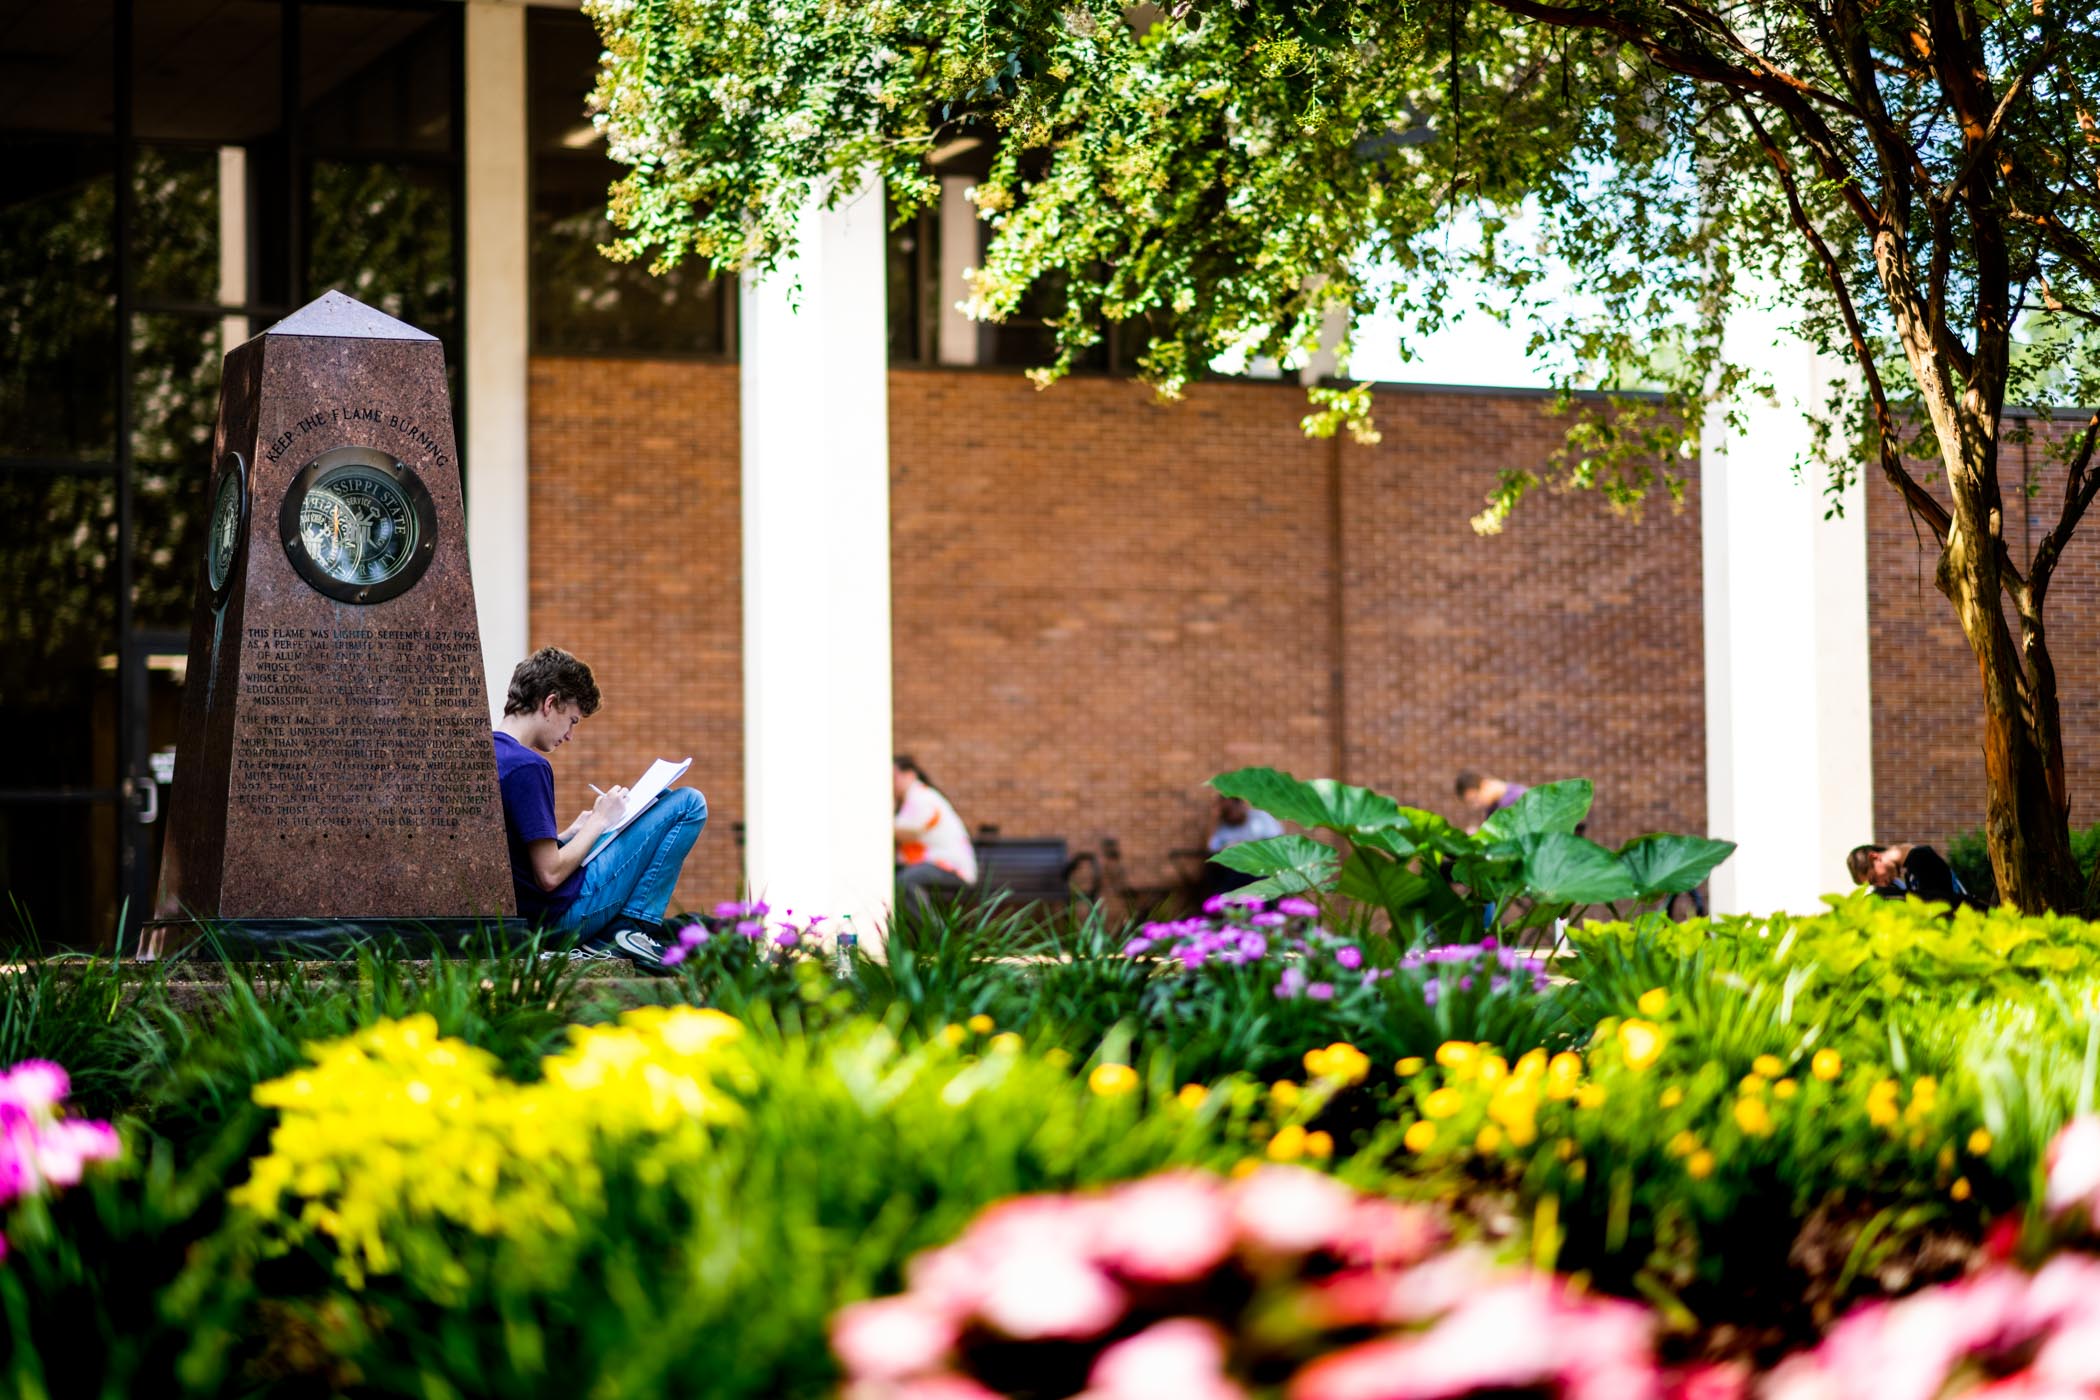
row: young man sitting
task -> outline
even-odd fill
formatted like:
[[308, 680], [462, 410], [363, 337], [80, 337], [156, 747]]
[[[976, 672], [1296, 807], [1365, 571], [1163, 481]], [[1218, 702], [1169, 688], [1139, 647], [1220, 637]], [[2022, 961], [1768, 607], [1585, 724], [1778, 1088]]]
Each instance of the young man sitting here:
[[685, 858], [705, 826], [708, 811], [701, 793], [688, 788], [671, 789], [622, 831], [596, 860], [584, 862], [601, 835], [621, 818], [628, 790], [615, 785], [564, 830], [555, 828], [553, 773], [546, 756], [568, 741], [579, 722], [599, 709], [600, 695], [589, 667], [566, 651], [546, 646], [518, 665], [509, 684], [504, 715], [492, 735], [519, 913], [546, 932], [572, 944], [572, 958], [627, 958], [649, 971], [663, 971], [662, 920]]

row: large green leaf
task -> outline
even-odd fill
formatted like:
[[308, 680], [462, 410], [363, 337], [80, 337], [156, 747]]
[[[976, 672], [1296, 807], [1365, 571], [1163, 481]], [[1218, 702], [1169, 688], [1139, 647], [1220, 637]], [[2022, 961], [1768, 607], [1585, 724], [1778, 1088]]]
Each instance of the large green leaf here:
[[1402, 820], [1396, 800], [1368, 789], [1346, 785], [1330, 779], [1304, 781], [1272, 768], [1247, 768], [1213, 777], [1210, 785], [1222, 795], [1240, 798], [1282, 820], [1309, 827], [1325, 827], [1346, 832], [1369, 831], [1398, 826]]
[[1572, 833], [1587, 816], [1593, 801], [1593, 786], [1589, 779], [1573, 779], [1535, 786], [1525, 792], [1511, 805], [1489, 816], [1480, 827], [1480, 837], [1490, 840], [1506, 840], [1547, 833]]
[[1433, 890], [1433, 881], [1410, 870], [1404, 864], [1368, 849], [1358, 848], [1342, 862], [1338, 889], [1344, 896], [1384, 910], [1397, 922], [1402, 912], [1426, 899]]
[[1691, 891], [1736, 849], [1735, 843], [1690, 835], [1651, 834], [1628, 843], [1618, 854], [1632, 875], [1640, 898]]
[[1631, 870], [1612, 852], [1594, 842], [1563, 832], [1549, 832], [1524, 838], [1522, 844], [1525, 852], [1524, 879], [1534, 900], [1547, 903], [1590, 904], [1633, 898], [1638, 890]]
[[1340, 859], [1332, 848], [1304, 835], [1287, 835], [1231, 845], [1212, 857], [1214, 862], [1236, 871], [1265, 877], [1259, 884], [1242, 891], [1263, 897], [1325, 889], [1333, 882]]

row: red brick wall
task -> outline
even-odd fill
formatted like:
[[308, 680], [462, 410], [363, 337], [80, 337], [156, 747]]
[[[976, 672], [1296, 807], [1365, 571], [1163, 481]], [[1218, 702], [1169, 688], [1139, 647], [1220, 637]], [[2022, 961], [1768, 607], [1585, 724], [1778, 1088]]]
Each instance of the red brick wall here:
[[1469, 526], [1503, 466], [1544, 467], [1564, 439], [1568, 419], [1546, 414], [1544, 398], [1512, 392], [1398, 390], [1381, 396], [1381, 443], [1344, 449], [1343, 551], [1349, 603], [1345, 658], [1349, 780], [1400, 794], [1407, 802], [1458, 816], [1451, 781], [1462, 766], [1525, 783], [1589, 776], [1597, 789], [1588, 835], [1611, 845], [1650, 831], [1704, 832], [1706, 821], [1701, 545], [1696, 478], [1681, 510], [1653, 501], [1637, 520], [1613, 515], [1595, 494], [1534, 492], [1497, 537], [1479, 537]]
[[[1452, 772], [1467, 763], [1526, 782], [1586, 774], [1600, 787], [1593, 835], [1612, 841], [1649, 829], [1704, 829], [1698, 513], [1655, 508], [1638, 524], [1610, 517], [1593, 497], [1534, 499], [1501, 538], [1475, 538], [1466, 523], [1504, 465], [1544, 466], [1565, 428], [1531, 395], [1401, 390], [1382, 397], [1383, 443], [1373, 449], [1303, 437], [1303, 392], [1287, 384], [1211, 384], [1171, 406], [1120, 380], [1073, 379], [1040, 394], [1016, 374], [898, 369], [891, 391], [896, 739], [930, 770], [970, 824], [1067, 837], [1076, 852], [1117, 836], [1136, 884], [1171, 883], [1170, 850], [1201, 844], [1211, 806], [1201, 783], [1221, 769], [1260, 763], [1377, 786], [1448, 813]], [[679, 898], [692, 905], [728, 895], [737, 880], [729, 825], [741, 812], [736, 371], [725, 365], [543, 358], [533, 363], [531, 547], [533, 639], [570, 645], [596, 667], [609, 701], [556, 764], [561, 811], [581, 810], [585, 778], [628, 778], [658, 753], [696, 753], [694, 776], [716, 813]], [[603, 584], [590, 569], [609, 539], [642, 549]]]
[[[1933, 584], [1936, 554], [1930, 533], [1921, 523], [1915, 536], [1901, 499], [1885, 481], [1871, 473], [1867, 483], [1876, 839], [1927, 841], [1942, 846], [1958, 832], [1980, 827], [1984, 808], [1981, 689], [1978, 669], [1949, 603]], [[2100, 750], [2089, 738], [2100, 730], [2100, 549], [2090, 519], [2056, 570], [2043, 617], [2056, 667], [2074, 826], [2100, 821]], [[2081, 421], [2039, 426], [2033, 445], [2005, 444], [2000, 467], [2008, 504], [2005, 538], [2023, 569], [2060, 512], [2064, 476], [2049, 461], [2042, 435], [2063, 436], [2083, 426]], [[2016, 486], [2031, 467], [2038, 489], [2022, 509]], [[1947, 500], [1944, 480], [1933, 480], [1930, 488]], [[1917, 464], [1921, 479], [1933, 464]]]
[[733, 366], [708, 363], [536, 358], [531, 366], [529, 511], [532, 645], [564, 645], [592, 665], [605, 702], [555, 757], [557, 819], [564, 824], [593, 800], [586, 783], [633, 782], [655, 757], [694, 758], [687, 782], [707, 795], [711, 815], [677, 896], [688, 907], [734, 894], [739, 870], [729, 826], [742, 810], [741, 578], [737, 375]]

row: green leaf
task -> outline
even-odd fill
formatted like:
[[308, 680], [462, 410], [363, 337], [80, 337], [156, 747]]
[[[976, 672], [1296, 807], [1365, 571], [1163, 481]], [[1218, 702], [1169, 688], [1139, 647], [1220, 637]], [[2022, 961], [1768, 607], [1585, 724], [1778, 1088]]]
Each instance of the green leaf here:
[[1614, 853], [1588, 839], [1557, 831], [1527, 837], [1523, 843], [1525, 853], [1524, 878], [1534, 899], [1541, 902], [1586, 904], [1633, 898], [1638, 891], [1632, 871]]
[[1574, 779], [1531, 787], [1511, 805], [1491, 815], [1482, 823], [1479, 834], [1487, 840], [1510, 839], [1545, 833], [1572, 833], [1588, 814], [1593, 800], [1593, 786], [1589, 779]]
[[1331, 847], [1303, 835], [1287, 835], [1231, 845], [1212, 857], [1213, 861], [1232, 870], [1265, 877], [1258, 885], [1240, 892], [1265, 896], [1325, 889], [1333, 882], [1340, 859]]
[[1402, 912], [1426, 899], [1432, 891], [1433, 882], [1428, 878], [1410, 871], [1405, 865], [1369, 849], [1358, 848], [1342, 862], [1338, 888], [1344, 896], [1382, 909], [1397, 922]]
[[1737, 849], [1733, 842], [1680, 834], [1654, 834], [1636, 838], [1618, 853], [1634, 879], [1639, 897], [1644, 899], [1660, 894], [1676, 894], [1690, 891]]
[[1398, 827], [1403, 819], [1396, 800], [1368, 789], [1346, 785], [1331, 779], [1304, 781], [1272, 768], [1246, 768], [1212, 778], [1210, 785], [1222, 795], [1240, 798], [1282, 820], [1309, 827], [1324, 827], [1348, 833]]

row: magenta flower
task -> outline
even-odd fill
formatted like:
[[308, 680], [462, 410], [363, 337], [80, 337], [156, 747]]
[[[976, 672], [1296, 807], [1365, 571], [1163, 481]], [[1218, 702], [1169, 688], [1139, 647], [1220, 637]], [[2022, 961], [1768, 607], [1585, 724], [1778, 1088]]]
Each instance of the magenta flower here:
[[1275, 997], [1280, 1000], [1294, 1000], [1306, 991], [1308, 979], [1301, 969], [1294, 966], [1284, 968], [1274, 991]]
[[1354, 970], [1361, 966], [1363, 957], [1361, 950], [1354, 945], [1344, 945], [1335, 951], [1335, 961], [1345, 969]]
[[1177, 1172], [1155, 1175], [1122, 1188], [1104, 1202], [1099, 1218], [1102, 1257], [1121, 1275], [1146, 1282], [1169, 1283], [1195, 1280], [1218, 1266], [1230, 1254], [1235, 1242], [1232, 1214], [1219, 1181], [1197, 1173]]
[[959, 1333], [952, 1315], [911, 1294], [849, 1304], [834, 1317], [831, 1327], [832, 1347], [849, 1372], [862, 1380], [893, 1381], [933, 1368], [945, 1358]]
[[688, 946], [682, 942], [664, 950], [660, 960], [662, 966], [669, 967], [674, 967], [683, 963], [688, 955]]
[[1319, 910], [1316, 904], [1300, 896], [1287, 896], [1277, 901], [1276, 911], [1286, 916], [1306, 918], [1317, 917]]
[[784, 948], [792, 948], [799, 944], [801, 937], [801, 933], [793, 927], [785, 927], [776, 933], [772, 941], [777, 946]]
[[1331, 982], [1311, 982], [1305, 989], [1305, 994], [1309, 999], [1319, 1001], [1331, 1001], [1335, 995], [1335, 988]]
[[[19, 1198], [38, 1196], [79, 1183], [89, 1162], [113, 1160], [121, 1154], [121, 1143], [116, 1132], [107, 1122], [62, 1117], [63, 1101], [70, 1089], [69, 1078], [61, 1067], [47, 1060], [24, 1061], [0, 1076], [0, 1208]], [[5, 1258], [5, 1239], [0, 1237], [0, 1258]]]

